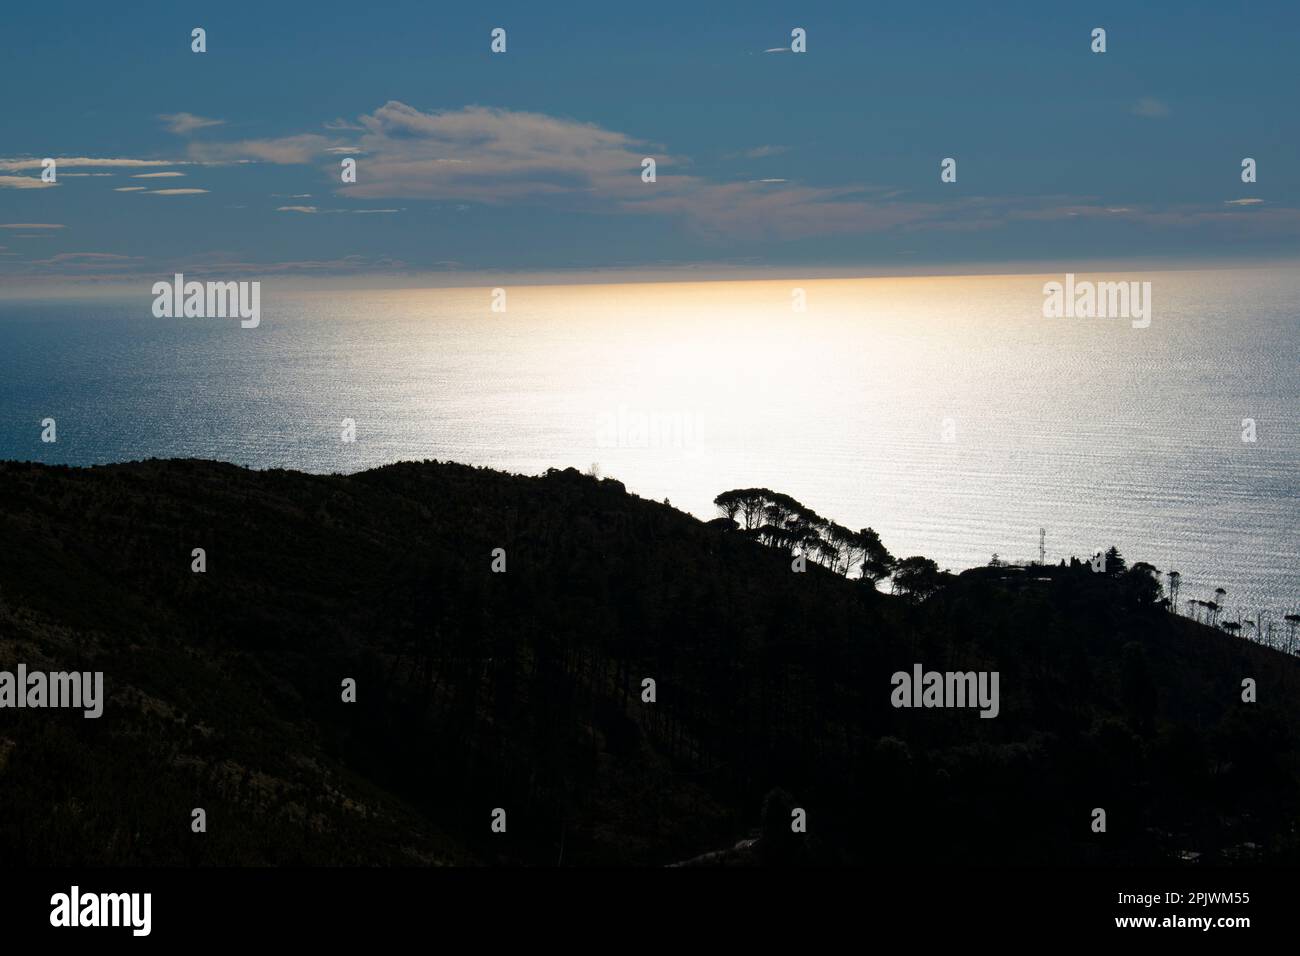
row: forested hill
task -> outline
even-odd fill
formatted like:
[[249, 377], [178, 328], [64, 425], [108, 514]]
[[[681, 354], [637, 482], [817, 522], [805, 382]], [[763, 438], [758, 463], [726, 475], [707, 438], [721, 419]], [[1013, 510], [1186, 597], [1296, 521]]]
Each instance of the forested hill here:
[[[314, 476], [196, 461], [155, 461], [83, 469], [0, 463], [0, 669], [104, 671], [107, 702], [99, 720], [71, 711], [0, 708], [0, 864], [338, 863], [667, 864], [706, 855], [714, 863], [1158, 862], [1298, 859], [1300, 666], [1294, 658], [1133, 601], [1113, 578], [1081, 567], [1025, 572], [988, 568], [953, 577], [925, 600], [895, 598], [812, 563], [796, 574], [788, 553], [570, 470], [533, 479], [438, 462], [399, 464], [352, 476]], [[1000, 712], [892, 707], [891, 674], [925, 670], [999, 672]], [[790, 834], [791, 807], [806, 810], [807, 833]], [[205, 808], [208, 832], [191, 832], [192, 809]], [[1093, 809], [1106, 809], [1106, 833], [1093, 832]], [[1257, 702], [1242, 702], [1243, 679], [1255, 680]], [[506, 810], [506, 833], [492, 832], [494, 809]], [[356, 702], [344, 702], [344, 680], [355, 680]]]

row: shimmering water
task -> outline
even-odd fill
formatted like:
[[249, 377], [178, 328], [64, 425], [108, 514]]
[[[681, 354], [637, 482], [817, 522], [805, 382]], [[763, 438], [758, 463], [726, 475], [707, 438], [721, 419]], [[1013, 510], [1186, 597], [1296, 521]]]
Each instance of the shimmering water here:
[[[770, 486], [851, 527], [874, 526], [895, 555], [925, 554], [954, 570], [989, 561], [1036, 557], [1041, 526], [1049, 561], [1117, 544], [1128, 558], [1182, 571], [1184, 597], [1208, 598], [1222, 585], [1231, 617], [1266, 606], [1280, 613], [1300, 606], [1300, 436], [1297, 431], [1300, 282], [1292, 273], [1240, 270], [1079, 277], [1152, 281], [1151, 327], [1136, 330], [1127, 319], [1046, 319], [1042, 310], [1045, 276], [680, 283], [509, 288], [506, 313], [492, 313], [488, 288], [294, 293], [263, 283], [261, 327], [244, 331], [234, 319], [153, 319], [147, 285], [124, 299], [0, 302], [0, 457], [78, 464], [189, 455], [317, 472], [354, 471], [400, 459], [449, 459], [526, 473], [594, 463], [634, 491], [710, 518], [715, 494], [736, 486]], [[40, 421], [57, 419], [58, 443], [40, 443]], [[344, 418], [356, 420], [357, 442], [340, 441]], [[806, 291], [807, 312], [792, 309], [794, 287]], [[1255, 420], [1256, 442], [1243, 442], [1243, 419]]]

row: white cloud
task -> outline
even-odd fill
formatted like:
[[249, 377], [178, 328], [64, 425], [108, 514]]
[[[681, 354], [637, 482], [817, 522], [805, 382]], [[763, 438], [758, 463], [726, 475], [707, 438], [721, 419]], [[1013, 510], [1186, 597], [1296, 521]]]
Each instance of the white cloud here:
[[224, 120], [207, 118], [186, 112], [171, 114], [160, 114], [158, 118], [163, 120], [169, 132], [180, 135], [186, 135], [197, 130], [225, 124]]
[[129, 186], [127, 187], [116, 187], [113, 191], [124, 192], [147, 191], [147, 187], [141, 186]]
[[162, 172], [158, 172], [134, 174], [129, 178], [164, 178], [183, 177], [187, 174], [177, 171], [166, 171]]
[[188, 195], [209, 193], [209, 190], [197, 188], [175, 188], [171, 189], [147, 190], [145, 194], [154, 195]]
[[356, 209], [321, 209], [316, 206], [295, 206], [279, 206], [275, 211], [286, 212], [292, 212], [308, 214], [350, 214], [354, 215], [375, 214], [390, 214], [402, 212], [402, 209], [388, 208]]
[[[999, 228], [1012, 221], [1063, 220], [1105, 216], [1168, 226], [1208, 221], [1256, 222], [1266, 211], [1178, 208], [1114, 207], [1090, 197], [961, 198], [939, 202], [915, 200], [902, 191], [850, 183], [837, 186], [804, 186], [775, 177], [739, 182], [716, 181], [690, 174], [691, 162], [653, 142], [572, 118], [480, 106], [428, 112], [391, 100], [358, 120], [359, 130], [336, 138], [311, 133], [259, 140], [189, 143], [191, 162], [310, 164], [343, 200], [426, 200], [446, 203], [445, 209], [465, 210], [468, 203], [546, 207], [567, 214], [658, 216], [675, 219], [699, 233], [726, 239], [756, 239], [931, 230], [965, 231]], [[336, 148], [367, 155], [359, 182], [339, 187]], [[401, 208], [337, 209], [319, 205], [277, 206], [279, 212], [306, 214], [395, 214]], [[1282, 211], [1267, 221], [1280, 230], [1294, 230], [1299, 212]], [[641, 178], [641, 160], [649, 155], [657, 161], [658, 181], [646, 184]], [[760, 145], [740, 154], [748, 159], [776, 155], [787, 147]], [[207, 190], [153, 190], [158, 195], [187, 195]], [[277, 194], [276, 199], [310, 199], [308, 194]], [[167, 165], [163, 161], [115, 161]]]
[[0, 229], [8, 229], [15, 230], [19, 229], [28, 230], [34, 229], [49, 230], [62, 229], [67, 227], [62, 224], [30, 223], [17, 223], [15, 224], [0, 224]]
[[415, 198], [467, 200], [495, 204], [560, 196], [573, 201], [631, 198], [640, 181], [641, 159], [655, 155], [661, 179], [673, 158], [632, 137], [591, 124], [542, 114], [472, 106], [460, 110], [425, 113], [393, 100], [359, 120], [366, 130], [360, 141], [368, 156], [360, 183], [348, 186], [346, 194], [360, 198]]
[[1224, 204], [1242, 206], [1259, 204], [1263, 203], [1263, 199], [1253, 198], [1245, 198], [1228, 201]]
[[11, 176], [0, 175], [0, 188], [27, 189], [39, 189], [60, 185], [56, 182], [52, 183], [45, 182], [37, 177]]
[[[190, 165], [189, 163], [170, 160], [148, 160], [124, 158], [56, 157], [55, 157], [58, 169], [89, 167], [150, 167], [180, 165]], [[43, 160], [39, 158], [9, 158], [0, 160], [0, 171], [20, 171], [28, 169], [41, 169]]]
[[189, 154], [193, 160], [206, 163], [240, 161], [259, 161], [277, 164], [305, 164], [311, 162], [333, 143], [329, 138], [315, 134], [301, 134], [281, 138], [220, 142], [190, 143]]
[[[870, 195], [861, 187], [820, 188], [791, 186], [775, 191], [769, 183], [720, 183], [685, 174], [689, 161], [670, 154], [658, 145], [588, 123], [536, 113], [472, 106], [458, 110], [426, 113], [394, 100], [359, 119], [366, 130], [360, 141], [368, 155], [362, 178], [339, 192], [349, 198], [442, 200], [496, 204], [548, 204], [570, 210], [598, 213], [630, 213], [679, 217], [703, 233], [763, 237], [873, 231], [953, 215], [951, 205], [883, 201], [877, 190]], [[657, 160], [657, 183], [641, 181], [641, 160], [649, 155]]]

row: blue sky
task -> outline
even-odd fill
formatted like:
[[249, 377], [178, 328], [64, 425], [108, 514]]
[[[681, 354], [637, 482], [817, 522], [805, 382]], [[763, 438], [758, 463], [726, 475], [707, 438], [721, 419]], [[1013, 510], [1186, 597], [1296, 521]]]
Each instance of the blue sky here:
[[[331, 276], [755, 268], [787, 272], [821, 267], [883, 272], [954, 266], [1133, 260], [1183, 262], [1291, 260], [1300, 248], [1300, 125], [1296, 111], [1300, 3], [861, 3], [441, 4], [425, 3], [54, 3], [9, 5], [0, 39], [0, 82], [8, 100], [0, 121], [0, 286], [52, 275], [62, 280], [198, 272]], [[58, 185], [37, 187], [43, 157], [59, 158]], [[358, 183], [339, 182], [342, 156], [358, 159]], [[1242, 157], [1258, 160], [1258, 183], [1240, 182]], [[807, 53], [788, 52], [793, 27], [807, 30]], [[507, 30], [507, 53], [488, 51], [493, 27]], [[944, 157], [957, 158], [957, 183], [939, 182]], [[640, 160], [656, 157], [658, 182], [642, 183]], [[1090, 52], [1092, 28], [1107, 29], [1107, 53]], [[206, 29], [208, 52], [191, 53], [190, 30]]]

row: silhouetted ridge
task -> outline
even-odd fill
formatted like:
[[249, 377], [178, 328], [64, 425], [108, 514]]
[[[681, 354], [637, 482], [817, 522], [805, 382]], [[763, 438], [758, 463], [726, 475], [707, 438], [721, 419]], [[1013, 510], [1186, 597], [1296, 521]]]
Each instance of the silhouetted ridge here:
[[[0, 711], [0, 859], [7, 863], [530, 863], [797, 863], [1161, 861], [1194, 851], [1203, 859], [1296, 859], [1298, 667], [1294, 658], [1167, 613], [1128, 574], [1095, 574], [1088, 565], [943, 573], [920, 557], [895, 561], [880, 542], [769, 497], [707, 523], [571, 469], [530, 478], [439, 462], [402, 463], [347, 477], [251, 471], [210, 461], [153, 461], [82, 469], [0, 463], [0, 664], [104, 671], [109, 699], [101, 720], [55, 711]], [[920, 665], [938, 671], [999, 671], [1002, 704], [995, 720], [971, 710], [894, 708], [890, 675]], [[806, 810], [809, 832], [791, 845], [777, 825], [788, 804]], [[911, 574], [897, 598], [857, 579], [864, 561], [872, 579]], [[209, 833], [190, 834], [190, 808], [207, 808]], [[1089, 831], [1092, 808], [1107, 808], [1108, 833]], [[791, 558], [805, 544], [818, 559], [794, 573]], [[508, 833], [491, 833], [490, 812], [507, 809]], [[1242, 678], [1256, 680], [1258, 703], [1242, 702]], [[342, 679], [356, 680], [357, 703], [340, 701]], [[206, 573], [191, 571], [192, 549], [206, 550]], [[656, 702], [643, 702], [643, 679], [655, 680]], [[494, 549], [504, 549], [505, 573], [493, 572]]]

